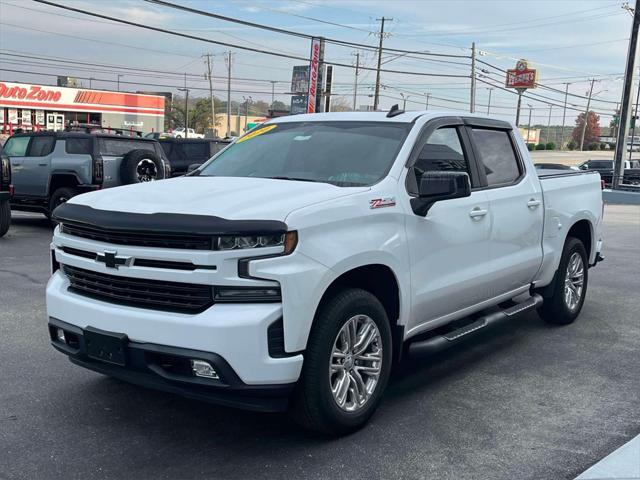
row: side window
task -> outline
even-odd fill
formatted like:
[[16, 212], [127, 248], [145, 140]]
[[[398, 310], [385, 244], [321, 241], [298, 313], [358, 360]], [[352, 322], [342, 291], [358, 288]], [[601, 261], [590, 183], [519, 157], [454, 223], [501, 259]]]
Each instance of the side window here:
[[447, 127], [439, 129], [432, 133], [427, 142], [422, 148], [415, 165], [422, 173], [428, 171], [457, 171], [469, 173], [469, 167], [468, 162], [464, 154], [459, 135], [455, 127]]
[[92, 154], [92, 139], [86, 138], [75, 138], [71, 137], [65, 139], [65, 149], [66, 153], [71, 154], [85, 154], [89, 155]]
[[51, 153], [54, 147], [56, 138], [53, 136], [34, 136], [29, 147], [29, 151], [28, 156], [32, 156], [36, 157], [45, 156]]
[[476, 128], [472, 128], [473, 137], [478, 151], [479, 159], [479, 167], [485, 171], [488, 186], [495, 186], [509, 184], [517, 180], [521, 174], [521, 168], [515, 153], [514, 148], [509, 135], [507, 131]]
[[7, 140], [4, 146], [4, 152], [6, 156], [13, 157], [22, 157], [26, 156], [27, 148], [31, 137], [25, 136], [23, 137], [12, 137]]

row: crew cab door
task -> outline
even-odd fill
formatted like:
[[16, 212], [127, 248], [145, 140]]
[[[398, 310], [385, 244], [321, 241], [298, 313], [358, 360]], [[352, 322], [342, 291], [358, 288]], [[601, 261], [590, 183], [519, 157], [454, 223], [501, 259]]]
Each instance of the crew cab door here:
[[11, 137], [4, 146], [12, 166], [12, 177], [16, 196], [46, 197], [50, 174], [50, 156], [56, 141], [54, 136], [46, 135], [27, 137]]
[[470, 146], [462, 122], [441, 122], [428, 124], [417, 143], [409, 163], [406, 185], [409, 196], [416, 196], [418, 179], [425, 171], [461, 171], [470, 174], [472, 194], [468, 197], [440, 201], [432, 205], [425, 217], [409, 211], [406, 223], [410, 262], [412, 310], [407, 329], [410, 334], [419, 332], [426, 324], [474, 305], [485, 299], [484, 286], [489, 255], [489, 243], [491, 219], [486, 191], [478, 188], [478, 177], [469, 155]]
[[509, 127], [501, 127], [485, 122], [482, 124], [470, 124], [467, 128], [475, 154], [481, 182], [488, 198], [491, 215], [491, 233], [489, 245], [489, 258], [488, 271], [492, 273], [487, 280], [487, 286], [496, 296], [518, 289], [531, 283], [541, 264], [544, 205], [539, 179], [531, 165], [527, 168], [513, 132]]

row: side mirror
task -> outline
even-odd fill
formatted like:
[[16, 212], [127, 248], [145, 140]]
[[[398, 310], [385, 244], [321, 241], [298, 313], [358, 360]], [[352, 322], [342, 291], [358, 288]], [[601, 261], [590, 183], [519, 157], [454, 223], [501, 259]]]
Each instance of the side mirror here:
[[471, 188], [469, 176], [466, 172], [450, 171], [430, 171], [423, 174], [419, 180], [418, 191], [418, 198], [411, 199], [411, 204], [414, 211], [417, 215], [425, 216], [429, 210], [436, 202], [450, 199], [467, 197], [471, 195]]

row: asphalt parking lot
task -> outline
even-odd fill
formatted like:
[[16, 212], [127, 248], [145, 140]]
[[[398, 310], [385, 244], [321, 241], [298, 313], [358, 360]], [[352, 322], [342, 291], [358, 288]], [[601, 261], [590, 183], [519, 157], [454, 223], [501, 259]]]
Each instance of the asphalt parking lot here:
[[535, 314], [520, 317], [454, 349], [434, 357], [407, 363], [394, 377], [381, 408], [368, 426], [347, 438], [329, 439], [304, 433], [284, 415], [255, 414], [208, 405], [133, 386], [76, 367], [49, 346], [43, 293], [49, 272], [49, 244], [51, 232], [44, 217], [18, 214], [8, 236], [0, 240], [0, 478], [14, 479], [191, 478], [326, 478], [553, 479], [572, 478], [640, 432], [640, 220], [640, 206], [607, 205], [605, 213], [606, 261], [590, 271], [589, 291], [583, 313], [575, 324], [565, 327], [546, 326]]

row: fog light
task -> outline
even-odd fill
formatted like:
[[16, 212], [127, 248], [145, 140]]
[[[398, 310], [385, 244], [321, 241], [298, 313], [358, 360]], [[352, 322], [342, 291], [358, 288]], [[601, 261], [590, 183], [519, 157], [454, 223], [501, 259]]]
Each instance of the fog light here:
[[192, 371], [195, 376], [200, 377], [215, 379], [220, 379], [217, 373], [213, 367], [209, 362], [202, 360], [195, 359], [191, 359], [191, 363]]
[[66, 343], [65, 333], [63, 329], [61, 328], [57, 328], [56, 331], [56, 337], [58, 341], [62, 343]]

